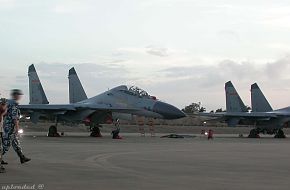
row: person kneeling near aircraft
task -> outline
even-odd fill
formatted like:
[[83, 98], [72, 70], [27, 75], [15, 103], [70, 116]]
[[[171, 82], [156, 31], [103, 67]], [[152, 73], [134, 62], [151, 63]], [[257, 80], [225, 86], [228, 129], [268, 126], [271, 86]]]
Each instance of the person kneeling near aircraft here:
[[120, 126], [119, 128], [120, 122], [118, 118], [115, 123], [115, 125], [116, 129], [111, 132], [113, 140], [114, 139], [123, 139], [121, 138], [123, 137], [119, 136], [120, 130]]
[[54, 125], [50, 127], [47, 135], [49, 137], [60, 137], [60, 135], [57, 130], [57, 127]]
[[[22, 164], [31, 160], [30, 158], [25, 157], [20, 146], [18, 138], [19, 123], [20, 115], [20, 111], [18, 106], [18, 102], [23, 94], [21, 90], [15, 89], [11, 91], [11, 98], [12, 99], [8, 100], [8, 105], [7, 114], [4, 120], [4, 124], [3, 127], [4, 131], [3, 138], [3, 151], [2, 155], [4, 155], [9, 149], [12, 142], [12, 146], [15, 151], [19, 157]], [[7, 163], [2, 160], [2, 164], [7, 164]]]
[[211, 128], [208, 133], [208, 140], [212, 140], [213, 138], [213, 130]]
[[101, 133], [99, 128], [102, 127], [101, 125], [97, 124], [96, 125], [92, 125], [92, 127], [90, 127], [91, 132], [90, 136], [93, 137], [102, 137]]

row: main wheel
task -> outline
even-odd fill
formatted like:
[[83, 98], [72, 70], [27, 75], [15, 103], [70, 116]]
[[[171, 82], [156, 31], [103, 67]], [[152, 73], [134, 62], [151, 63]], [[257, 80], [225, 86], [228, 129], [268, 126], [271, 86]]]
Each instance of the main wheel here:
[[257, 129], [253, 129], [250, 131], [250, 135], [249, 133], [248, 138], [259, 138], [260, 137]]
[[286, 138], [286, 137], [283, 130], [281, 129], [279, 129], [274, 137], [275, 138]]

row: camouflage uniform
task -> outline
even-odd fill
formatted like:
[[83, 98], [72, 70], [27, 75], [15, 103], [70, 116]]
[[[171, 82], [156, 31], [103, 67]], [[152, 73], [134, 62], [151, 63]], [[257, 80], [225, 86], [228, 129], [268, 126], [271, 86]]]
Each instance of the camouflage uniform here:
[[22, 150], [19, 144], [19, 141], [17, 136], [17, 132], [15, 128], [15, 120], [19, 120], [20, 118], [20, 111], [18, 107], [18, 103], [14, 100], [8, 100], [8, 105], [7, 114], [4, 120], [4, 123], [3, 127], [4, 131], [3, 136], [3, 155], [8, 151], [11, 145], [11, 142], [13, 148], [20, 158], [24, 157], [23, 156]]
[[7, 108], [6, 106], [7, 100], [5, 98], [1, 98], [0, 101], [0, 173], [5, 173], [6, 170], [5, 169], [2, 165], [3, 164], [2, 161], [3, 145], [2, 141], [3, 131], [3, 114], [4, 116], [7, 112]]
[[[2, 157], [3, 149], [2, 141], [3, 127], [3, 118], [0, 118], [1, 122], [0, 123], [0, 170], [2, 167], [2, 163], [1, 165], [2, 161]], [[1, 115], [0, 117], [2, 117]]]

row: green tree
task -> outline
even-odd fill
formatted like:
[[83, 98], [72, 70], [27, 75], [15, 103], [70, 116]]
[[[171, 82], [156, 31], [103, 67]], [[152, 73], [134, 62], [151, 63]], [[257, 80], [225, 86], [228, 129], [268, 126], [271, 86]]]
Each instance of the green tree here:
[[206, 112], [206, 108], [204, 107], [200, 107], [199, 112]]
[[226, 111], [221, 108], [218, 109], [214, 112], [218, 113], [220, 112], [224, 112]]
[[201, 103], [199, 102], [197, 103], [192, 103], [181, 110], [184, 112], [187, 113], [205, 112], [206, 110], [206, 108], [201, 106]]

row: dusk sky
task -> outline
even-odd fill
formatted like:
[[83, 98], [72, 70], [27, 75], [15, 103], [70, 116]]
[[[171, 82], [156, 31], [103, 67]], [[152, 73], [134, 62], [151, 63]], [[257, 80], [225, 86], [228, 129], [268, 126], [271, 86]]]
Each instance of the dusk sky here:
[[290, 106], [290, 1], [258, 0], [107, 0], [51, 0], [47, 1], [31, 0], [0, 0], [0, 93], [4, 96], [8, 96], [10, 88], [21, 88], [25, 93], [22, 103], [28, 103], [28, 86], [27, 67], [31, 64], [35, 64], [50, 103], [68, 103], [68, 70], [74, 65], [87, 93], [90, 97], [121, 84], [136, 85], [162, 100], [173, 104], [180, 108], [193, 102], [202, 102], [208, 111], [225, 106], [224, 83], [231, 79], [239, 92], [246, 105], [250, 105], [250, 84], [257, 82], [274, 108]]

